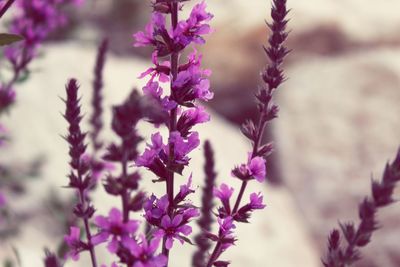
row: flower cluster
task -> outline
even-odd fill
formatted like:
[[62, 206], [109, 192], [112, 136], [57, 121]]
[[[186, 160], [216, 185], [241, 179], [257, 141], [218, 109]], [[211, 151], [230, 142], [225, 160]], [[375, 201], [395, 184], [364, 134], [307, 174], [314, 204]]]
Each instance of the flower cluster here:
[[[145, 205], [146, 218], [149, 224], [156, 228], [154, 235], [163, 239], [163, 254], [167, 257], [175, 239], [181, 242], [190, 241], [185, 237], [193, 231], [188, 224], [191, 219], [199, 215], [199, 211], [185, 201], [187, 195], [195, 191], [190, 188], [191, 177], [187, 185], [182, 185], [179, 193], [174, 194], [174, 173], [182, 175], [184, 170], [189, 164], [190, 160], [189, 153], [198, 147], [200, 143], [199, 134], [192, 128], [198, 124], [207, 122], [210, 118], [204, 109], [196, 104], [197, 100], [209, 101], [213, 96], [208, 78], [212, 72], [201, 67], [202, 56], [195, 49], [187, 57], [186, 62], [180, 62], [180, 56], [184, 49], [193, 44], [205, 44], [204, 35], [211, 33], [209, 22], [213, 16], [206, 11], [206, 2], [202, 1], [194, 6], [188, 18], [178, 21], [178, 13], [183, 7], [183, 1], [174, 1], [154, 0], [153, 4], [154, 10], [151, 20], [144, 30], [134, 34], [136, 47], [147, 46], [153, 47], [152, 62], [154, 66], [142, 73], [139, 78], [150, 77], [143, 90], [144, 94], [161, 108], [167, 116], [157, 125], [164, 124], [169, 130], [169, 137], [164, 139], [160, 132], [154, 133], [144, 152], [136, 159], [136, 166], [146, 168], [156, 175], [157, 181], [166, 183], [166, 195], [160, 198], [152, 195]], [[167, 26], [167, 15], [171, 18], [171, 26]], [[164, 84], [169, 82], [169, 90], [165, 90]]]
[[[187, 19], [178, 20], [178, 14], [187, 0], [153, 0], [153, 12], [151, 20], [144, 30], [134, 34], [136, 47], [149, 46], [153, 48], [152, 66], [139, 75], [140, 79], [149, 78], [143, 89], [144, 97], [134, 90], [123, 104], [113, 107], [112, 129], [121, 141], [111, 143], [102, 159], [121, 165], [121, 174], [110, 173], [104, 180], [104, 187], [107, 193], [121, 198], [122, 208], [112, 208], [107, 216], [96, 216], [93, 223], [99, 231], [95, 235], [91, 235], [88, 223], [95, 211], [84, 192], [94, 183], [93, 174], [83, 158], [86, 147], [83, 142], [85, 135], [79, 129], [80, 116], [76, 82], [71, 81], [67, 91], [67, 112], [65, 116], [70, 124], [68, 140], [70, 144], [71, 165], [70, 186], [76, 188], [81, 197], [75, 213], [83, 219], [85, 225], [86, 241], [80, 238], [80, 228], [72, 227], [71, 232], [65, 239], [71, 250], [70, 255], [75, 258], [83, 251], [90, 251], [93, 267], [97, 267], [93, 246], [106, 242], [109, 252], [116, 255], [120, 263], [132, 267], [168, 267], [169, 252], [174, 246], [174, 241], [192, 243], [190, 236], [192, 229], [190, 222], [200, 215], [200, 210], [190, 202], [189, 196], [196, 191], [192, 186], [192, 173], [185, 182], [176, 193], [175, 175], [183, 176], [190, 163], [190, 153], [200, 145], [200, 138], [194, 127], [210, 120], [210, 116], [198, 102], [213, 99], [208, 78], [212, 71], [202, 68], [202, 55], [195, 49], [184, 59], [182, 55], [190, 45], [200, 45], [205, 43], [204, 35], [212, 32], [209, 23], [213, 16], [206, 11], [206, 2], [202, 1], [194, 6]], [[208, 142], [205, 147], [207, 181], [204, 188], [202, 214], [199, 224], [203, 230], [196, 240], [200, 251], [192, 262], [197, 266], [228, 266], [230, 262], [218, 259], [222, 253], [236, 242], [234, 232], [237, 223], [248, 222], [252, 212], [265, 207], [261, 193], [251, 193], [246, 204], [241, 203], [248, 182], [255, 179], [262, 184], [266, 176], [266, 156], [273, 150], [270, 144], [260, 144], [266, 123], [276, 117], [277, 107], [271, 103], [273, 90], [283, 81], [280, 65], [287, 52], [282, 43], [286, 39], [286, 0], [275, 0], [272, 12], [274, 22], [271, 26], [273, 33], [267, 53], [272, 62], [262, 75], [266, 84], [257, 96], [260, 112], [260, 121], [256, 124], [248, 122], [243, 128], [243, 132], [253, 144], [253, 151], [249, 153], [247, 163], [236, 166], [232, 171], [232, 176], [240, 180], [242, 185], [235, 201], [231, 201], [235, 190], [225, 183], [215, 188], [215, 174], [212, 150]], [[132, 162], [136, 168], [144, 167], [157, 177], [154, 182], [165, 182], [166, 192], [162, 196], [148, 195], [138, 189], [141, 176], [138, 170], [129, 171]], [[137, 149], [143, 138], [137, 132], [138, 121], [148, 121], [157, 128], [164, 126], [168, 129], [168, 136], [163, 136], [160, 131], [154, 132], [142, 153]], [[104, 48], [100, 47], [96, 74], [94, 110], [101, 115], [101, 71], [104, 60]], [[92, 141], [96, 149], [102, 149], [97, 135], [102, 125], [100, 115], [92, 117], [93, 130]], [[215, 213], [219, 228], [217, 234], [211, 233], [213, 198], [219, 199], [221, 205]], [[143, 210], [146, 223], [145, 233], [140, 233], [138, 221], [131, 219], [130, 214]], [[212, 241], [216, 243], [214, 250], [208, 254]], [[118, 266], [113, 262], [112, 267]]]
[[71, 79], [66, 86], [66, 93], [67, 97], [64, 101], [66, 105], [66, 109], [64, 117], [68, 123], [68, 133], [65, 139], [69, 145], [70, 164], [71, 170], [69, 176], [69, 187], [75, 190], [77, 194], [79, 202], [75, 205], [74, 214], [83, 221], [85, 228], [87, 242], [85, 242], [80, 240], [80, 228], [76, 227], [71, 227], [71, 234], [64, 239], [70, 248], [70, 255], [73, 259], [77, 259], [80, 252], [86, 250], [90, 252], [93, 263], [95, 260], [94, 246], [98, 244], [93, 238], [89, 225], [89, 221], [95, 213], [95, 210], [87, 197], [88, 190], [90, 190], [95, 184], [93, 176], [90, 170], [90, 163], [85, 158], [86, 145], [85, 140], [86, 134], [81, 131], [80, 124], [82, 118], [78, 94], [79, 87], [75, 79]]
[[[29, 73], [28, 67], [30, 62], [38, 55], [38, 49], [49, 34], [53, 32], [66, 23], [66, 17], [62, 10], [63, 6], [70, 4], [80, 5], [83, 0], [16, 0], [15, 6], [17, 10], [10, 22], [9, 31], [13, 34], [23, 37], [23, 41], [14, 44], [6, 47], [4, 51], [4, 56], [11, 65], [13, 73], [11, 79], [7, 82], [3, 82], [1, 86], [1, 90], [5, 90], [9, 94], [15, 95], [13, 87], [15, 83], [27, 77]], [[2, 101], [4, 96], [2, 91], [1, 95]]]
[[168, 250], [172, 248], [175, 239], [182, 243], [189, 242], [186, 237], [192, 232], [192, 228], [188, 224], [191, 220], [199, 215], [199, 210], [185, 201], [188, 195], [195, 192], [191, 187], [192, 179], [193, 178], [189, 177], [187, 184], [181, 186], [179, 191], [174, 198], [173, 202], [173, 206], [176, 207], [172, 213], [168, 212], [170, 206], [167, 194], [160, 198], [153, 195], [147, 200], [144, 206], [146, 221], [152, 226], [156, 227], [157, 230], [155, 231], [154, 236], [161, 238], [165, 238], [165, 245]]

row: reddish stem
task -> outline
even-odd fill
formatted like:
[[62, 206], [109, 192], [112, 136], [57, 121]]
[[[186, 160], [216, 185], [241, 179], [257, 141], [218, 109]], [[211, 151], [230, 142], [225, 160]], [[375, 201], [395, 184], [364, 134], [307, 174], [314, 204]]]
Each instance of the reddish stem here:
[[[166, 181], [166, 190], [169, 202], [168, 214], [171, 218], [175, 209], [174, 204], [174, 171], [169, 170], [169, 175]], [[179, 56], [179, 52], [172, 52], [170, 57], [171, 63], [171, 76], [172, 76], [170, 85], [171, 87], [171, 95], [172, 93], [172, 87], [173, 83], [176, 79], [178, 74]], [[171, 11], [171, 19], [172, 29], [176, 29], [178, 22], [178, 3], [173, 1]], [[170, 113], [169, 132], [170, 136], [172, 132], [176, 130], [177, 116], [177, 108], [173, 108]], [[171, 166], [174, 160], [174, 146], [171, 142], [169, 145], [169, 165]], [[167, 258], [166, 267], [168, 267], [169, 250], [166, 247], [166, 237], [164, 237], [163, 242], [162, 252]]]

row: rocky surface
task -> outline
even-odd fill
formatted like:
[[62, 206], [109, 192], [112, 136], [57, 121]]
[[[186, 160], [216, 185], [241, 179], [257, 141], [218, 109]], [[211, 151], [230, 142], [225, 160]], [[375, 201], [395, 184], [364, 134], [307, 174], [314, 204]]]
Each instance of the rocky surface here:
[[[59, 97], [64, 95], [64, 85], [68, 78], [77, 77], [82, 86], [82, 99], [84, 112], [89, 113], [91, 71], [96, 49], [74, 45], [60, 45], [55, 47], [46, 47], [46, 56], [38, 60], [32, 68], [36, 70], [29, 81], [18, 88], [18, 102], [11, 114], [4, 122], [8, 127], [13, 137], [12, 144], [0, 157], [3, 162], [22, 161], [27, 160], [39, 154], [45, 155], [47, 160], [43, 170], [43, 180], [32, 182], [29, 186], [30, 194], [13, 205], [16, 210], [34, 211], [32, 216], [24, 225], [20, 236], [10, 243], [20, 251], [23, 267], [41, 266], [42, 250], [44, 246], [52, 248], [63, 235], [49, 215], [43, 212], [43, 202], [50, 188], [54, 188], [59, 195], [65, 198], [72, 193], [60, 187], [66, 184], [67, 162], [67, 146], [60, 136], [64, 133], [66, 125], [60, 114], [65, 107]], [[305, 225], [297, 207], [288, 190], [283, 188], [271, 188], [253, 183], [251, 190], [264, 192], [267, 205], [265, 211], [256, 213], [251, 224], [241, 226], [238, 231], [239, 244], [230, 250], [225, 257], [232, 260], [232, 266], [250, 266], [254, 267], [275, 266], [285, 267], [300, 266], [314, 267], [319, 265], [319, 257], [307, 233]], [[248, 146], [236, 127], [231, 126], [217, 115], [213, 115], [212, 122], [208, 125], [200, 127], [201, 135], [210, 139], [215, 146], [219, 181], [229, 181], [238, 186], [237, 181], [232, 181], [229, 174], [232, 166], [245, 160]], [[121, 102], [132, 87], [138, 84], [137, 76], [147, 64], [137, 59], [125, 60], [110, 58], [106, 68], [106, 79], [105, 104], [108, 111], [112, 104]], [[178, 246], [172, 254], [175, 267], [189, 266], [191, 248], [187, 245], [182, 249]], [[95, 199], [99, 213], [106, 213], [110, 207], [120, 202], [107, 196], [100, 190]], [[203, 162], [201, 151], [197, 151], [193, 157], [195, 184], [201, 185], [203, 175], [201, 169]], [[163, 189], [162, 185], [155, 185], [150, 182], [151, 177], [147, 176], [143, 185], [147, 188], [161, 193]], [[10, 244], [0, 249], [0, 260], [11, 253]], [[149, 127], [142, 125], [141, 132], [148, 136], [151, 132]], [[87, 266], [83, 260], [80, 264], [70, 262], [65, 266]], [[102, 136], [108, 141], [114, 137], [109, 131]], [[109, 111], [106, 115], [107, 122], [111, 121]], [[111, 259], [103, 259], [105, 263]], [[193, 202], [198, 204], [198, 198]]]
[[[320, 247], [324, 249], [326, 236], [339, 219], [343, 221], [357, 219], [357, 205], [370, 191], [370, 178], [380, 179], [386, 162], [394, 157], [400, 144], [400, 122], [398, 116], [400, 112], [400, 49], [379, 49], [335, 57], [310, 57], [305, 60], [297, 62], [290, 67], [288, 73], [289, 78], [278, 98], [281, 108], [280, 117], [276, 124], [277, 147], [282, 173], [286, 183], [295, 197], [306, 217], [310, 228]], [[374, 242], [364, 253], [366, 260], [357, 266], [399, 266], [399, 248], [397, 244], [400, 233], [400, 206], [395, 204], [378, 215], [383, 228], [373, 238]]]

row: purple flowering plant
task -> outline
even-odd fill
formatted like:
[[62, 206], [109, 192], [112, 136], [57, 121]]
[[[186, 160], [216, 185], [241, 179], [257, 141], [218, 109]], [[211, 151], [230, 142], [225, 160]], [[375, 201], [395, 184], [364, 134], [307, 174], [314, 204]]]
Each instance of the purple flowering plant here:
[[[78, 199], [73, 212], [83, 223], [71, 227], [65, 241], [69, 247], [69, 257], [76, 261], [85, 250], [90, 254], [92, 267], [99, 266], [95, 247], [106, 242], [107, 250], [118, 259], [112, 266], [135, 266], [162, 267], [172, 265], [169, 258], [170, 251], [176, 247], [176, 243], [196, 245], [197, 249], [192, 262], [194, 266], [229, 266], [229, 261], [219, 259], [223, 252], [236, 243], [235, 230], [238, 223], [247, 223], [253, 211], [265, 208], [262, 193], [252, 192], [248, 201], [242, 200], [248, 184], [253, 180], [263, 184], [267, 175], [265, 158], [272, 152], [272, 144], [262, 144], [261, 138], [268, 122], [277, 117], [278, 108], [272, 101], [273, 93], [284, 80], [281, 64], [288, 51], [283, 44], [287, 36], [286, 0], [273, 0], [272, 13], [273, 23], [268, 25], [272, 31], [268, 47], [264, 49], [271, 62], [262, 73], [264, 84], [257, 95], [259, 122], [248, 121], [242, 128], [242, 132], [253, 143], [252, 151], [248, 153], [246, 162], [233, 167], [231, 175], [242, 183], [237, 195], [232, 186], [226, 184], [216, 185], [213, 150], [208, 140], [204, 145], [206, 162], [205, 166], [206, 182], [203, 191], [202, 205], [199, 209], [190, 202], [190, 195], [198, 193], [192, 185], [192, 173], [183, 184], [179, 178], [190, 165], [190, 153], [201, 145], [201, 139], [194, 126], [210, 121], [210, 116], [199, 102], [213, 99], [209, 79], [211, 71], [202, 67], [202, 56], [193, 46], [205, 44], [205, 36], [213, 32], [209, 23], [214, 16], [207, 11], [206, 1], [196, 3], [187, 18], [179, 19], [179, 14], [187, 0], [172, 1], [154, 0], [151, 19], [144, 29], [133, 35], [135, 47], [149, 47], [153, 49], [151, 61], [154, 65], [138, 75], [138, 79], [148, 79], [140, 95], [135, 89], [122, 104], [113, 106], [112, 129], [120, 141], [104, 146], [99, 134], [102, 129], [102, 73], [106, 49], [106, 40], [100, 46], [96, 65], [92, 105], [94, 110], [91, 120], [92, 130], [89, 134], [94, 156], [87, 153], [86, 134], [79, 125], [82, 119], [78, 93], [79, 86], [75, 79], [71, 79], [66, 86], [66, 110], [64, 116], [69, 125], [66, 138], [70, 148], [70, 162], [69, 187], [75, 190]], [[97, 185], [97, 176], [103, 177], [103, 183], [106, 193], [121, 198], [121, 208], [113, 207], [107, 215], [97, 215], [89, 193]], [[165, 193], [160, 195], [140, 190], [141, 168], [155, 174], [154, 182], [165, 184]], [[143, 139], [137, 131], [137, 125], [142, 120], [153, 124], [155, 128], [166, 127], [168, 135], [164, 136], [160, 131], [154, 131], [143, 152], [138, 149]], [[202, 230], [192, 242], [192, 221], [197, 221]], [[132, 212], [139, 212], [143, 215], [144, 223], [131, 218]], [[104, 168], [106, 163], [120, 166], [119, 171]], [[93, 159], [104, 167], [93, 168]], [[213, 198], [220, 201], [220, 207], [214, 207]], [[218, 228], [216, 233], [211, 232], [214, 221]], [[48, 251], [45, 259], [55, 257]], [[65, 259], [58, 259], [57, 267]], [[106, 150], [99, 159], [103, 146]], [[179, 191], [174, 191], [179, 185]]]
[[[29, 65], [39, 54], [39, 49], [48, 36], [62, 26], [67, 22], [67, 17], [62, 8], [69, 4], [81, 4], [83, 0], [6, 0], [0, 2], [0, 19], [7, 22], [6, 27], [9, 33], [0, 33], [0, 44], [3, 49], [2, 73], [0, 83], [0, 118], [5, 114], [16, 101], [16, 88], [17, 83], [27, 80], [29, 72]], [[8, 133], [7, 129], [0, 120], [0, 149], [5, 145], [8, 140]], [[4, 20], [3, 17], [11, 8], [13, 13], [10, 19]], [[10, 70], [8, 75], [2, 75], [5, 69]], [[0, 192], [1, 198], [5, 198], [4, 193]]]
[[[94, 114], [90, 117], [91, 129], [87, 134], [81, 127], [82, 117], [78, 80], [70, 79], [66, 86], [65, 110], [64, 117], [69, 125], [65, 140], [69, 143], [70, 169], [68, 187], [76, 192], [76, 201], [73, 211], [77, 219], [63, 239], [70, 249], [65, 258], [60, 258], [46, 250], [45, 267], [61, 267], [66, 260], [78, 260], [81, 253], [89, 253], [92, 267], [108, 267], [100, 262], [95, 248], [103, 244], [114, 260], [111, 267], [125, 266], [134, 267], [158, 267], [175, 266], [170, 257], [170, 251], [177, 248], [177, 244], [189, 244], [197, 247], [192, 259], [192, 267], [230, 266], [230, 261], [223, 258], [223, 253], [237, 242], [235, 231], [241, 223], [248, 223], [253, 212], [266, 208], [261, 192], [246, 192], [249, 183], [264, 183], [267, 177], [266, 158], [272, 153], [273, 147], [271, 143], [263, 143], [264, 130], [268, 124], [277, 117], [279, 109], [273, 100], [275, 92], [286, 79], [281, 65], [289, 51], [286, 47], [288, 15], [286, 0], [273, 0], [271, 9], [272, 23], [267, 23], [271, 33], [267, 45], [264, 49], [270, 63], [261, 72], [262, 83], [256, 95], [259, 119], [246, 121], [240, 130], [253, 146], [247, 155], [243, 155], [244, 162], [234, 166], [231, 172], [232, 183], [217, 184], [213, 149], [209, 141], [204, 142], [205, 167], [205, 179], [200, 207], [193, 206], [191, 196], [201, 193], [191, 185], [198, 175], [190, 174], [183, 182], [181, 177], [191, 169], [191, 153], [202, 144], [201, 137], [195, 129], [198, 124], [208, 123], [210, 116], [200, 102], [213, 99], [209, 78], [212, 71], [202, 68], [202, 56], [193, 46], [205, 44], [205, 37], [212, 32], [210, 25], [213, 15], [207, 11], [206, 0], [196, 3], [187, 18], [180, 18], [179, 14], [189, 0], [152, 0], [153, 13], [144, 30], [133, 35], [135, 47], [149, 47], [153, 49], [151, 59], [153, 65], [138, 75], [138, 79], [148, 79], [140, 94], [135, 88], [122, 104], [113, 106], [111, 127], [118, 140], [107, 144], [101, 138], [103, 105], [102, 107], [103, 71], [108, 43], [105, 39], [99, 47], [95, 70], [92, 105]], [[395, 183], [399, 180], [399, 157], [389, 167], [381, 183], [373, 182], [373, 197], [365, 200], [360, 206], [360, 217], [362, 221], [358, 229], [352, 224], [340, 225], [348, 244], [347, 249], [340, 248], [340, 233], [336, 230], [330, 235], [329, 250], [323, 265], [335, 267], [349, 266], [359, 258], [358, 248], [367, 244], [376, 226], [374, 215], [377, 208], [390, 204]], [[121, 206], [111, 208], [107, 214], [97, 214], [90, 192], [96, 188], [100, 180], [108, 194], [120, 199]], [[164, 193], [160, 195], [144, 191], [140, 186], [143, 172], [151, 173], [156, 177], [152, 182], [165, 184]], [[154, 125], [154, 131], [143, 149], [139, 146], [146, 140], [139, 134], [138, 125], [142, 121]], [[193, 238], [193, 222], [197, 222], [201, 231]], [[234, 188], [234, 179], [240, 183], [239, 191]], [[134, 213], [141, 215], [143, 220], [135, 219]], [[93, 150], [88, 149], [87, 136]], [[11, 61], [12, 51], [8, 54]], [[166, 135], [160, 128], [166, 129]], [[219, 204], [214, 206], [214, 199]], [[246, 201], [245, 194], [250, 196]]]

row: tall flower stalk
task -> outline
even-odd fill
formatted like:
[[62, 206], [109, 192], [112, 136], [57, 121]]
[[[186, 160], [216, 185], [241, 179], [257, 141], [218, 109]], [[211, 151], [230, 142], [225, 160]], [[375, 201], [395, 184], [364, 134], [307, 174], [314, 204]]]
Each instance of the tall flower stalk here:
[[[373, 234], [379, 227], [378, 222], [376, 218], [376, 214], [378, 210], [395, 202], [393, 195], [396, 184], [400, 181], [400, 149], [399, 149], [396, 157], [392, 163], [386, 165], [381, 181], [372, 181], [371, 192], [371, 196], [365, 198], [359, 205], [358, 214], [359, 212], [360, 222], [357, 227], [353, 222], [340, 223], [341, 232], [336, 229], [331, 232], [328, 239], [328, 251], [325, 258], [323, 260], [323, 265], [326, 267], [342, 267], [351, 266], [362, 258], [359, 250], [370, 243]], [[342, 245], [342, 239], [344, 239], [346, 245]]]
[[70, 256], [75, 259], [78, 259], [80, 251], [89, 251], [93, 267], [97, 267], [97, 262], [94, 247], [97, 243], [91, 232], [89, 221], [95, 212], [95, 210], [86, 195], [88, 191], [93, 185], [93, 178], [90, 172], [90, 163], [84, 159], [84, 154], [86, 149], [85, 138], [86, 134], [81, 131], [80, 124], [82, 117], [80, 110], [78, 91], [79, 87], [75, 79], [71, 79], [66, 86], [66, 92], [67, 96], [65, 100], [66, 108], [64, 116], [69, 125], [68, 129], [68, 133], [65, 138], [69, 145], [70, 164], [71, 170], [69, 177], [69, 182], [68, 187], [75, 189], [77, 194], [78, 202], [74, 209], [74, 214], [83, 221], [87, 241], [85, 242], [80, 239], [80, 228], [73, 226], [71, 229], [70, 235], [65, 237], [65, 241], [72, 249], [70, 252]]
[[256, 96], [259, 113], [259, 118], [257, 124], [249, 120], [242, 126], [242, 132], [252, 143], [252, 150], [248, 155], [248, 159], [247, 163], [236, 166], [232, 171], [232, 176], [241, 180], [241, 186], [232, 209], [229, 203], [235, 189], [223, 183], [220, 188], [216, 188], [214, 194], [221, 201], [222, 207], [218, 209], [218, 218], [219, 230], [217, 234], [213, 234], [209, 233], [209, 238], [216, 242], [214, 249], [210, 256], [206, 265], [207, 267], [216, 266], [227, 266], [230, 262], [219, 260], [219, 258], [224, 251], [232, 245], [236, 240], [234, 236], [235, 222], [247, 222], [252, 212], [257, 209], [262, 209], [266, 206], [262, 203], [263, 198], [260, 193], [252, 193], [250, 196], [250, 201], [241, 207], [241, 202], [249, 182], [254, 179], [260, 182], [264, 182], [266, 174], [266, 165], [265, 158], [271, 153], [272, 149], [271, 144], [262, 144], [262, 139], [266, 124], [277, 117], [278, 110], [278, 106], [273, 103], [273, 94], [284, 80], [284, 76], [282, 68], [283, 59], [289, 52], [284, 43], [287, 37], [286, 26], [288, 21], [286, 17], [288, 13], [286, 6], [286, 0], [273, 0], [271, 14], [273, 20], [272, 24], [267, 24], [272, 33], [269, 39], [269, 46], [264, 49], [270, 61], [269, 65], [262, 71], [262, 78], [265, 83], [260, 89]]
[[214, 223], [213, 212], [214, 205], [213, 200], [213, 189], [215, 186], [217, 175], [215, 171], [215, 165], [214, 152], [212, 147], [210, 141], [207, 140], [204, 144], [204, 153], [205, 163], [204, 167], [205, 179], [204, 186], [202, 192], [202, 196], [200, 217], [197, 222], [200, 228], [200, 233], [196, 236], [195, 241], [196, 246], [197, 244], [197, 250], [193, 256], [192, 263], [194, 267], [204, 267], [207, 256], [208, 251], [212, 246], [211, 242], [207, 237], [206, 233], [211, 232], [212, 228], [212, 224]]
[[[198, 133], [190, 130], [196, 124], [208, 121], [209, 117], [202, 107], [196, 106], [195, 100], [209, 100], [213, 96], [209, 89], [209, 82], [207, 78], [211, 73], [207, 70], [201, 70], [201, 57], [196, 50], [190, 54], [186, 63], [181, 64], [180, 59], [183, 50], [192, 43], [201, 44], [205, 42], [202, 35], [210, 33], [211, 29], [207, 23], [213, 16], [205, 11], [206, 5], [204, 1], [195, 5], [188, 19], [179, 21], [178, 13], [183, 7], [183, 1], [175, 1], [155, 0], [153, 4], [154, 10], [151, 22], [146, 26], [146, 30], [134, 35], [136, 41], [135, 46], [154, 46], [153, 59], [154, 66], [143, 73], [140, 77], [150, 76], [150, 80], [143, 89], [144, 93], [157, 100], [168, 114], [168, 118], [164, 123], [168, 129], [168, 141], [165, 145], [159, 132], [152, 135], [152, 143], [137, 161], [135, 165], [145, 167], [154, 173], [160, 182], [165, 182], [166, 188], [166, 194], [164, 198], [167, 204], [166, 213], [160, 222], [149, 221], [149, 223], [158, 229], [158, 235], [163, 236], [163, 253], [168, 259], [174, 238], [182, 242], [187, 241], [184, 237], [191, 232], [191, 227], [187, 225], [190, 219], [198, 215], [198, 210], [186, 204], [183, 209], [179, 207], [180, 202], [184, 201], [186, 196], [192, 192], [190, 188], [191, 176], [186, 186], [176, 195], [174, 191], [176, 173], [182, 175], [184, 169], [189, 163], [188, 154], [199, 145]], [[169, 82], [169, 95], [164, 95], [163, 90], [159, 83]], [[166, 27], [166, 16], [170, 17], [171, 25]], [[169, 60], [160, 63], [159, 59], [167, 56]]]

